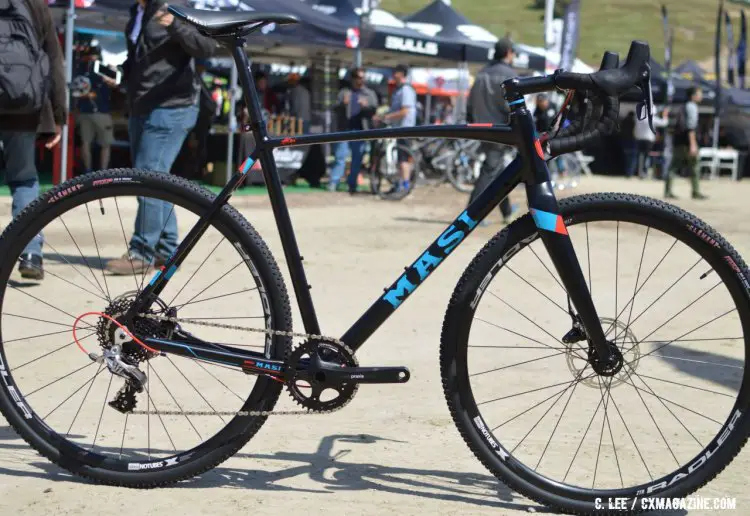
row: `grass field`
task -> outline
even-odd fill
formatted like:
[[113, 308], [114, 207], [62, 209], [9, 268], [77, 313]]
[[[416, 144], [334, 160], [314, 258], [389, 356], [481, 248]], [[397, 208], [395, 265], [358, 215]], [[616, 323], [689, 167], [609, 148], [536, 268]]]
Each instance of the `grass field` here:
[[[660, 12], [661, 2], [650, 0], [581, 0], [581, 29], [578, 56], [591, 65], [597, 64], [604, 50], [613, 50], [625, 54], [632, 39], [644, 39], [650, 43], [653, 55], [661, 62], [663, 58], [663, 36]], [[509, 31], [515, 40], [532, 45], [541, 45], [543, 41], [542, 23], [543, 11], [535, 8], [533, 0], [452, 0], [452, 6], [473, 22], [484, 27], [500, 37]], [[718, 3], [713, 0], [666, 0], [672, 25], [675, 29], [674, 42], [674, 63], [678, 64], [686, 59], [705, 60], [713, 57], [715, 23]], [[400, 15], [410, 14], [429, 4], [431, 0], [382, 0], [382, 8]], [[739, 6], [727, 5], [735, 28], [735, 41], [739, 34]]]

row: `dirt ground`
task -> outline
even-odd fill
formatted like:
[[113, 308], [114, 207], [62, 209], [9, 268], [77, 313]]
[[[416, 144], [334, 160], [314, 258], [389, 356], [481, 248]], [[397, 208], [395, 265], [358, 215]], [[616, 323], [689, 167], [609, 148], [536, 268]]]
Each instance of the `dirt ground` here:
[[[347, 408], [331, 416], [272, 417], [242, 451], [216, 469], [175, 487], [145, 491], [100, 486], [74, 478], [31, 450], [22, 439], [0, 421], [0, 507], [4, 514], [226, 514], [252, 511], [261, 514], [513, 514], [546, 510], [505, 487], [486, 471], [467, 448], [453, 424], [443, 396], [438, 365], [440, 331], [447, 302], [463, 269], [488, 238], [502, 227], [498, 213], [491, 216], [487, 227], [479, 227], [418, 292], [378, 331], [358, 354], [360, 365], [407, 365], [413, 376], [406, 385], [363, 386]], [[364, 195], [317, 193], [295, 195], [287, 197], [324, 335], [339, 336], [463, 208], [467, 197], [447, 187], [418, 189], [413, 196], [400, 203], [381, 202]], [[750, 254], [750, 229], [744, 222], [748, 214], [748, 184], [721, 180], [703, 183], [710, 201], [691, 201], [687, 181], [677, 181], [678, 204], [693, 212], [721, 232], [746, 259]], [[703, 496], [736, 496], [739, 515], [750, 513], [750, 493], [747, 489], [748, 451], [744, 451], [719, 477], [698, 493]], [[262, 197], [238, 197], [233, 202], [265, 239], [283, 270], [291, 294], [291, 285], [268, 201]], [[660, 182], [589, 177], [573, 192], [624, 191], [660, 197], [663, 188]], [[0, 199], [0, 226], [7, 224], [11, 199]], [[525, 210], [522, 190], [515, 191], [513, 198]], [[294, 404], [283, 395], [279, 408], [292, 408]], [[301, 330], [298, 312], [294, 311], [295, 328]]]

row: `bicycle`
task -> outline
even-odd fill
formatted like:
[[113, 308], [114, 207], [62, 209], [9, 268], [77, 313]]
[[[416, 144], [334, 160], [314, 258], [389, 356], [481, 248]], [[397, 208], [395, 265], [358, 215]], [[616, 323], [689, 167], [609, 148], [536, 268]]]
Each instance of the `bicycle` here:
[[465, 193], [471, 191], [479, 175], [484, 159], [484, 155], [480, 153], [479, 142], [474, 140], [467, 141], [448, 139], [429, 139], [417, 144], [414, 150], [418, 153], [421, 173], [428, 183], [449, 181], [456, 190]]
[[[589, 145], [615, 128], [619, 95], [636, 86], [644, 93], [643, 116], [651, 116], [649, 46], [635, 41], [622, 68], [615, 54], [606, 54], [600, 71], [586, 75], [558, 71], [550, 76], [508, 80], [503, 86], [511, 111], [510, 125], [483, 124], [379, 129], [272, 139], [267, 136], [243, 43], [246, 35], [270, 23], [291, 24], [297, 19], [283, 14], [207, 11], [170, 6], [171, 14], [231, 48], [248, 103], [258, 146], [218, 196], [170, 174], [128, 170], [101, 171], [70, 180], [37, 199], [7, 227], [0, 239], [0, 331], [0, 410], [17, 433], [45, 457], [71, 472], [101, 483], [142, 488], [169, 485], [213, 468], [246, 445], [270, 415], [331, 413], [350, 403], [362, 383], [405, 383], [411, 375], [406, 367], [360, 367], [354, 353], [394, 313], [515, 186], [524, 182], [530, 211], [494, 236], [474, 258], [455, 287], [446, 312], [440, 343], [440, 369], [449, 412], [469, 448], [493, 475], [529, 498], [566, 512], [593, 513], [614, 496], [635, 512], [651, 497], [683, 497], [711, 481], [739, 452], [748, 437], [747, 330], [750, 326], [750, 285], [746, 263], [717, 232], [689, 213], [657, 200], [626, 194], [592, 194], [556, 201], [545, 159]], [[350, 140], [410, 137], [474, 139], [518, 147], [518, 156], [399, 277], [339, 339], [322, 335], [272, 152], [278, 147]], [[191, 229], [171, 253], [147, 258], [159, 268], [133, 267], [133, 277], [95, 274], [108, 253], [126, 239], [123, 219], [137, 222], [137, 208], [153, 206], [166, 228], [176, 210]], [[293, 331], [290, 302], [279, 268], [261, 237], [227, 201], [256, 160], [260, 161], [305, 331]], [[591, 113], [553, 138], [537, 135], [522, 95], [559, 88], [590, 99]], [[10, 276], [26, 243], [42, 230], [56, 263], [47, 270], [56, 287], [71, 288], [68, 293], [29, 289]], [[208, 260], [225, 274], [196, 285], [192, 280]], [[281, 412], [273, 409], [284, 387], [301, 409]], [[72, 328], [74, 340], [48, 351], [39, 341], [68, 340]], [[209, 317], [196, 305], [207, 302], [223, 317]], [[109, 402], [113, 380], [125, 383]], [[497, 278], [515, 287], [498, 293]], [[222, 280], [232, 292], [214, 296]], [[525, 294], [511, 303], [503, 298], [518, 291]], [[703, 301], [698, 315], [686, 311]], [[497, 368], [498, 356], [512, 363]], [[532, 319], [523, 312], [542, 308]], [[564, 380], [547, 385], [558, 372]], [[519, 400], [533, 400], [522, 411]], [[237, 323], [256, 320], [256, 327]], [[293, 336], [304, 340], [293, 348]], [[619, 260], [631, 250], [634, 258]], [[694, 347], [707, 342], [706, 352]]]
[[[400, 143], [395, 139], [374, 140], [371, 145], [370, 158], [367, 168], [371, 192], [384, 200], [401, 200], [410, 194], [416, 185], [416, 180], [420, 172], [419, 162], [409, 146]], [[408, 187], [404, 188], [402, 173], [400, 166], [401, 161], [408, 161], [411, 165], [411, 169]]]

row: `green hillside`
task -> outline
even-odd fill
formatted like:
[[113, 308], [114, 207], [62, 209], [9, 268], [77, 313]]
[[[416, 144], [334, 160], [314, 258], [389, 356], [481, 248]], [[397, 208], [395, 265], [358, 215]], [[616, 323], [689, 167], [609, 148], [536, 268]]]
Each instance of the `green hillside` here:
[[[625, 54], [632, 39], [644, 39], [650, 43], [653, 55], [661, 62], [663, 58], [663, 36], [660, 12], [661, 2], [650, 0], [581, 0], [581, 20], [582, 26], [578, 56], [589, 64], [596, 65], [604, 50], [613, 50]], [[543, 10], [533, 8], [535, 0], [452, 0], [452, 6], [472, 21], [499, 36], [509, 32], [516, 41], [538, 46], [542, 44], [542, 26]], [[714, 50], [714, 34], [718, 2], [714, 0], [666, 0], [671, 23], [675, 30], [674, 43], [674, 64], [689, 58], [699, 61], [712, 58]], [[410, 14], [428, 4], [432, 0], [382, 0], [382, 8], [399, 15]], [[735, 42], [739, 36], [739, 6], [728, 4], [728, 8], [735, 27]]]

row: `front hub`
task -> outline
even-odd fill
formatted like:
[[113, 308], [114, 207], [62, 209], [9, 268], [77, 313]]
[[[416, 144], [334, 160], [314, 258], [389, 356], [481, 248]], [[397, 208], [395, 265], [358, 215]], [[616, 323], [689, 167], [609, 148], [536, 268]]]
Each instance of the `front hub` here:
[[610, 353], [609, 360], [605, 361], [601, 360], [596, 350], [593, 346], [589, 346], [588, 357], [589, 363], [594, 371], [601, 376], [610, 377], [615, 376], [622, 369], [624, 362], [623, 355], [613, 342], [607, 341]]

